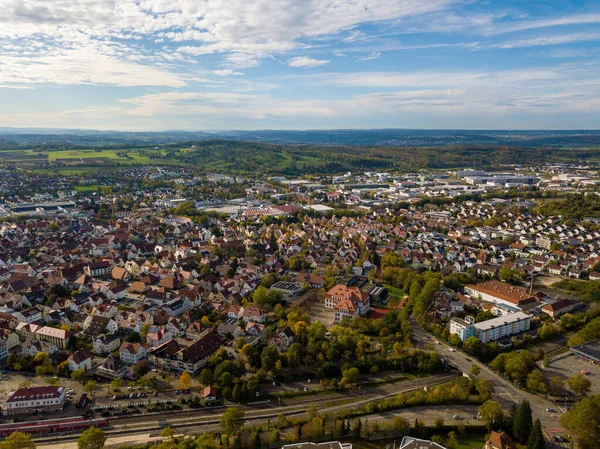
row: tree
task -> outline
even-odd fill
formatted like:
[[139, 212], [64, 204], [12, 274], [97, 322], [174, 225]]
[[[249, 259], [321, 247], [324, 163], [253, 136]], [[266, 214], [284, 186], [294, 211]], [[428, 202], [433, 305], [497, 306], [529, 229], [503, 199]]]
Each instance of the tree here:
[[188, 373], [184, 371], [180, 377], [180, 383], [182, 388], [187, 390], [191, 388], [192, 383], [192, 379], [189, 373]]
[[145, 375], [149, 372], [150, 372], [150, 367], [147, 361], [145, 360], [139, 360], [141, 361], [137, 362], [133, 369], [134, 374], [139, 378], [143, 377]]
[[567, 412], [560, 417], [560, 423], [577, 442], [580, 449], [594, 449], [598, 447], [598, 443], [600, 436], [600, 395], [594, 395], [583, 399], [577, 403]]
[[477, 376], [479, 375], [481, 370], [479, 366], [477, 365], [472, 365], [470, 372], [475, 376]]
[[311, 419], [311, 421], [317, 416], [318, 412], [318, 408], [314, 402], [311, 402], [307, 409], [307, 414], [310, 421]]
[[572, 391], [579, 395], [583, 395], [587, 394], [590, 390], [591, 384], [590, 380], [586, 378], [583, 374], [579, 373], [575, 375], [568, 378], [567, 384]]
[[540, 420], [536, 419], [531, 433], [528, 439], [527, 444], [527, 449], [545, 449], [545, 443], [544, 436], [542, 432], [542, 428]]
[[554, 394], [562, 393], [564, 389], [564, 380], [559, 376], [554, 376], [550, 377], [549, 382], [550, 391]]
[[269, 371], [274, 368], [276, 362], [279, 358], [279, 352], [274, 346], [268, 346], [263, 349], [261, 356], [261, 367], [267, 371]]
[[169, 426], [165, 426], [161, 431], [160, 436], [172, 440], [175, 434], [175, 431]]
[[113, 390], [117, 390], [121, 387], [123, 383], [123, 379], [118, 377], [116, 377], [110, 382], [110, 386]]
[[34, 357], [34, 362], [41, 365], [48, 363], [49, 359], [49, 357], [47, 353], [42, 352], [38, 352]]
[[86, 377], [86, 373], [85, 369], [81, 368], [72, 372], [70, 378], [74, 381], [83, 383], [85, 381]]
[[534, 392], [545, 394], [547, 390], [544, 377], [542, 372], [535, 368], [527, 377], [526, 386], [531, 390], [536, 391]]
[[243, 397], [242, 390], [240, 383], [236, 383], [235, 387], [233, 388], [232, 397], [234, 401], [239, 402], [242, 398]]
[[85, 391], [89, 393], [93, 396], [97, 390], [98, 388], [97, 382], [93, 380], [89, 380], [84, 386], [84, 391]]
[[343, 377], [347, 383], [348, 383], [352, 384], [357, 382], [359, 378], [360, 374], [360, 372], [357, 367], [352, 367], [342, 372]]
[[31, 440], [31, 435], [27, 434], [17, 431], [15, 431], [8, 436], [5, 440], [0, 443], [0, 449], [35, 449], [36, 447], [35, 443]]
[[199, 380], [201, 384], [205, 386], [209, 386], [213, 381], [213, 373], [210, 369], [205, 368], [201, 371], [200, 375]]
[[487, 400], [491, 397], [493, 390], [493, 386], [491, 382], [489, 380], [481, 378], [482, 379], [478, 379], [475, 383], [475, 387], [478, 393], [479, 393], [483, 400]]
[[143, 342], [144, 339], [145, 341], [151, 327], [152, 326], [148, 323], [147, 323], [143, 325], [140, 331], [140, 338]]
[[239, 431], [244, 422], [245, 412], [235, 407], [229, 407], [221, 416], [220, 422], [220, 426], [223, 432], [228, 435], [233, 435]]
[[503, 422], [504, 417], [503, 413], [502, 408], [499, 402], [493, 400], [489, 400], [482, 404], [479, 408], [479, 413], [481, 416], [483, 421], [490, 430], [496, 425]]
[[134, 331], [129, 334], [125, 341], [127, 342], [134, 343], [141, 343], [141, 338], [140, 334]]
[[532, 413], [529, 401], [523, 400], [518, 407], [514, 417], [513, 424], [513, 435], [518, 442], [523, 443], [527, 441], [533, 425]]
[[458, 439], [456, 434], [453, 430], [448, 433], [448, 439], [447, 437], [446, 445], [448, 449], [455, 449], [458, 445]]
[[80, 436], [77, 443], [78, 445], [78, 449], [102, 449], [106, 441], [106, 437], [104, 431], [95, 427], [91, 427], [84, 431]]

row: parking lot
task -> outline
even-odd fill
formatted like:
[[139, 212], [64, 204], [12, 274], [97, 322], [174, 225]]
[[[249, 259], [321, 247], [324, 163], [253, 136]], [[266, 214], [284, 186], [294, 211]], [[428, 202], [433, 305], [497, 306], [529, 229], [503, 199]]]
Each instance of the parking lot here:
[[578, 373], [587, 372], [589, 373], [585, 376], [591, 381], [591, 390], [590, 394], [600, 394], [600, 366], [590, 361], [577, 356], [571, 353], [569, 353], [557, 359], [552, 360], [549, 367], [543, 370], [544, 374], [547, 378], [554, 376], [559, 376], [565, 380], [570, 377]]
[[130, 408], [134, 408], [143, 407], [162, 404], [169, 404], [179, 402], [175, 399], [152, 399], [154, 400], [140, 401], [135, 401], [123, 402], [118, 404], [104, 405], [98, 405], [93, 407], [92, 406], [90, 410], [96, 411], [115, 410]]

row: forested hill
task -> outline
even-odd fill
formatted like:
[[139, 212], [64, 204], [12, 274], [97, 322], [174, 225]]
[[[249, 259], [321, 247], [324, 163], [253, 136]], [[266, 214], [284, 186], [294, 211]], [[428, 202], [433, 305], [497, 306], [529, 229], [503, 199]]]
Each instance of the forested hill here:
[[412, 170], [422, 168], [436, 168], [441, 169], [465, 167], [492, 168], [501, 168], [509, 164], [556, 163], [590, 163], [599, 161], [600, 149], [579, 149], [573, 150], [549, 148], [540, 149], [498, 146], [460, 146], [456, 145], [440, 147], [382, 147], [362, 146], [278, 145], [252, 142], [217, 140], [205, 140], [176, 146], [167, 147], [167, 157], [209, 169], [229, 171], [290, 174], [309, 173], [340, 173], [345, 171], [368, 170], [376, 171], [393, 170]]

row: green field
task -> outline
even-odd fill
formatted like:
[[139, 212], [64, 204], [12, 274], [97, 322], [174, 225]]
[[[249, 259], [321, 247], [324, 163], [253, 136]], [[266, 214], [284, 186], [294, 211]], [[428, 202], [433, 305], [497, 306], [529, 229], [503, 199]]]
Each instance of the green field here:
[[[79, 175], [83, 173], [94, 172], [101, 170], [111, 170], [123, 167], [138, 165], [183, 165], [182, 161], [178, 160], [178, 156], [188, 154], [194, 149], [190, 148], [184, 149], [169, 153], [163, 149], [116, 149], [82, 149], [60, 150], [35, 150], [31, 149], [19, 150], [8, 150], [0, 151], [0, 165], [11, 165], [20, 168], [31, 169], [41, 174]], [[97, 190], [92, 186], [82, 187], [80, 191]]]

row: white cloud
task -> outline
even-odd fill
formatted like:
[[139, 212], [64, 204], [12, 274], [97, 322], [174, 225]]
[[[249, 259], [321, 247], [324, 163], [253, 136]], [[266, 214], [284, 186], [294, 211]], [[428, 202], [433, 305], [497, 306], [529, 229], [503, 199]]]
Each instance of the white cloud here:
[[239, 76], [243, 75], [243, 72], [236, 71], [229, 69], [225, 69], [221, 70], [214, 70], [213, 73], [214, 74], [218, 76]]
[[[526, 128], [534, 126], [544, 128], [559, 127], [558, 116], [569, 122], [560, 127], [590, 127], [594, 117], [588, 113], [600, 108], [600, 71], [597, 64], [585, 64], [568, 64], [530, 69], [498, 71], [463, 71], [436, 73], [423, 71], [403, 73], [364, 72], [359, 74], [335, 73], [297, 76], [296, 83], [301, 89], [303, 83], [330, 90], [332, 96], [327, 99], [313, 98], [298, 100], [275, 91], [265, 92], [227, 92], [223, 91], [154, 93], [123, 99], [116, 104], [63, 111], [37, 113], [27, 116], [0, 116], [0, 120], [8, 126], [13, 125], [17, 119], [23, 124], [34, 123], [36, 118], [49, 125], [60, 119], [78, 126], [101, 127], [102, 119], [117, 122], [125, 127], [140, 129], [165, 129], [179, 123], [187, 129], [231, 128], [232, 119], [236, 127], [271, 127], [275, 122], [287, 127], [299, 127], [298, 123], [310, 123], [319, 127], [346, 126], [387, 126], [487, 128], [501, 127]], [[337, 90], [348, 87], [375, 88], [369, 93], [336, 95]], [[293, 121], [300, 117], [302, 122]]]
[[66, 50], [46, 55], [20, 56], [0, 56], [0, 84], [22, 86], [20, 85], [49, 83], [63, 85], [101, 84], [126, 87], [141, 86], [153, 86], [182, 87], [187, 84], [183, 79], [167, 70], [156, 66], [130, 61], [123, 60], [118, 57], [95, 51], [91, 47], [87, 51], [82, 49]]
[[287, 63], [290, 67], [294, 67], [311, 68], [320, 66], [328, 64], [331, 61], [327, 60], [320, 60], [308, 57], [300, 56], [299, 57], [295, 57], [288, 60]]
[[373, 52], [372, 52], [368, 55], [361, 57], [357, 58], [358, 61], [363, 62], [361, 61], [366, 61], [378, 59], [381, 57], [381, 52], [375, 51]]
[[595, 41], [600, 40], [600, 33], [572, 33], [570, 34], [557, 35], [551, 36], [547, 36], [509, 41], [489, 46], [492, 48], [497, 48], [506, 49], [527, 47], [560, 45], [580, 42]]
[[[112, 57], [111, 65], [120, 62], [139, 63], [140, 52], [145, 58], [176, 63], [189, 62], [189, 58], [212, 54], [222, 54], [226, 64], [232, 67], [251, 67], [260, 64], [259, 60], [306, 47], [305, 40], [327, 35], [337, 35], [362, 23], [369, 23], [416, 15], [445, 8], [455, 0], [338, 0], [331, 2], [316, 0], [282, 0], [275, 2], [268, 0], [78, 0], [2, 0], [2, 13], [0, 17], [0, 38], [11, 40], [36, 39], [47, 42], [58, 52], [65, 50], [85, 50], [90, 42], [102, 44], [106, 52], [99, 54]], [[24, 68], [19, 77], [29, 78], [30, 63], [38, 65], [34, 57], [14, 66]], [[345, 39], [360, 40], [364, 37], [358, 30], [351, 30]], [[37, 56], [40, 63], [48, 53], [42, 49], [32, 51], [28, 56]], [[8, 48], [0, 44], [0, 55], [7, 56]], [[158, 50], [151, 44], [162, 43], [168, 48]], [[59, 69], [56, 75], [46, 76], [49, 80], [61, 78]], [[109, 51], [119, 46], [119, 53], [114, 54]]]

